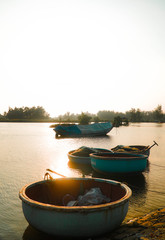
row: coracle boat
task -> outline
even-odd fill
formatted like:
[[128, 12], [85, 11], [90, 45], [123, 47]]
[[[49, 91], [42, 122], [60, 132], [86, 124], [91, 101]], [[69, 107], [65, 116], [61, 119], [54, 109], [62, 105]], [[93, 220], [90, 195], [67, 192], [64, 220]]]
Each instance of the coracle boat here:
[[102, 122], [100, 123], [94, 123], [86, 125], [70, 124], [59, 124], [54, 128], [52, 129], [55, 131], [56, 135], [57, 138], [62, 137], [62, 138], [69, 137], [88, 137], [103, 136], [110, 132], [113, 127], [113, 125], [109, 122]]
[[128, 153], [143, 154], [149, 156], [150, 154], [150, 150], [153, 146], [157, 145], [158, 147], [158, 145], [154, 140], [154, 144], [150, 146], [151, 145], [146, 146], [142, 145], [132, 145], [126, 146], [122, 145], [118, 145], [115, 147], [111, 149], [114, 152], [121, 152]]
[[146, 169], [147, 165], [147, 160], [148, 156], [146, 155], [139, 154], [125, 153], [121, 153], [116, 152], [112, 153], [94, 153], [90, 154], [91, 160], [91, 165], [93, 169], [99, 172], [104, 173], [127, 173], [142, 172]]
[[[22, 206], [24, 215], [29, 224], [35, 228], [41, 231], [55, 236], [70, 237], [83, 237], [98, 236], [111, 231], [120, 226], [120, 225], [126, 216], [128, 210], [129, 200], [132, 192], [129, 187], [122, 183], [110, 180], [94, 178], [58, 178], [56, 179], [49, 179], [32, 183], [25, 186], [20, 190], [19, 196], [22, 201]], [[91, 196], [85, 193], [90, 191], [94, 191], [98, 188], [103, 197], [100, 202], [100, 195], [95, 194], [93, 202], [91, 206]], [[87, 195], [88, 195], [88, 203], [86, 204], [75, 200]]]
[[83, 146], [75, 150], [73, 150], [68, 152], [68, 156], [69, 160], [73, 163], [80, 164], [84, 164], [91, 165], [91, 161], [90, 156], [91, 153], [104, 152], [111, 152], [111, 150], [99, 148], [91, 148], [84, 146]]

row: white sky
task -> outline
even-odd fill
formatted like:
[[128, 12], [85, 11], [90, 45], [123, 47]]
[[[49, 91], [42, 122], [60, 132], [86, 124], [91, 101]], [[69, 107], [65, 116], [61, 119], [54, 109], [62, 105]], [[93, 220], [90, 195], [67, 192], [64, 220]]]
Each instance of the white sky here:
[[139, 108], [143, 111], [154, 110], [158, 105], [162, 105], [163, 111], [165, 111], [165, 0], [159, 0], [39, 0], [0, 0], [0, 115], [10, 107], [41, 106], [53, 117], [67, 113], [78, 113], [85, 112], [96, 113], [100, 110], [111, 110], [124, 112], [133, 108]]

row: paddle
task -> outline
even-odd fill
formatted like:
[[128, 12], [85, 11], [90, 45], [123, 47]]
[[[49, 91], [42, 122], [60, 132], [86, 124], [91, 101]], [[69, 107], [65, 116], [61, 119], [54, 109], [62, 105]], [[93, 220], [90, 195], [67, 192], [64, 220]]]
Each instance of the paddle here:
[[158, 144], [154, 141], [153, 140], [154, 144], [147, 148], [145, 152], [152, 148], [153, 146], [157, 145], [158, 147]]
[[49, 171], [62, 177], [67, 177], [63, 175], [54, 171], [50, 169], [46, 169], [46, 171]]

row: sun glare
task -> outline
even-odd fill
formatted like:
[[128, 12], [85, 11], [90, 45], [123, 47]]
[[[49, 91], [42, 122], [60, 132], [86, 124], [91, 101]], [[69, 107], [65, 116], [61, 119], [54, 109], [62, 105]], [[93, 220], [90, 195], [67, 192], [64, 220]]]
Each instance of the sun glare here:
[[[60, 157], [59, 155], [58, 159], [55, 159], [50, 165], [50, 169], [54, 171], [56, 173], [52, 173], [50, 174], [54, 177], [52, 178], [56, 178], [63, 177], [60, 175], [66, 176], [64, 177], [69, 177], [70, 173], [70, 171], [69, 171], [67, 163], [68, 163], [68, 160], [66, 156], [62, 156]], [[58, 162], [57, 161], [61, 163], [59, 164], [55, 163]]]

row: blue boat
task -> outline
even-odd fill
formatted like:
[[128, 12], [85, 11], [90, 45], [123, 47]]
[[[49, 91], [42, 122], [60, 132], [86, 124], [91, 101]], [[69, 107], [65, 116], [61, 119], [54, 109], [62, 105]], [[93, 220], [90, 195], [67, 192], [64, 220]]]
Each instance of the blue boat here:
[[113, 127], [113, 125], [109, 122], [103, 122], [99, 123], [95, 123], [86, 125], [70, 124], [59, 124], [53, 129], [56, 133], [56, 137], [88, 137], [103, 136], [110, 132]]
[[91, 165], [94, 170], [103, 173], [127, 173], [142, 172], [146, 169], [147, 165], [147, 160], [148, 156], [146, 155], [139, 154], [123, 153], [92, 153], [91, 155], [90, 153], [91, 161]]

